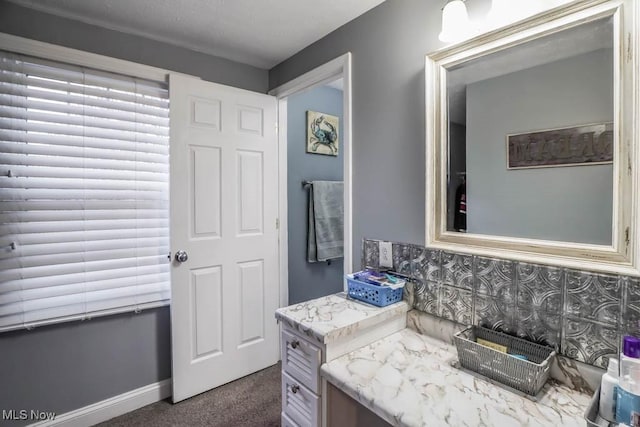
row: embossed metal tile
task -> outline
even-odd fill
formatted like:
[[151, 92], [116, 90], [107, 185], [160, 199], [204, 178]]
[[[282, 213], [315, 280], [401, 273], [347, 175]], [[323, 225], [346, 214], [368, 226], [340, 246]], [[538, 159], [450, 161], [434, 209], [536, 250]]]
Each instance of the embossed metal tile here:
[[636, 278], [626, 277], [623, 280], [624, 297], [622, 306], [624, 311], [622, 316], [621, 335], [632, 335], [640, 337], [640, 279]]
[[473, 324], [506, 332], [514, 332], [514, 313], [515, 309], [514, 302], [509, 300], [496, 298], [479, 294], [476, 294], [474, 304], [474, 315]]
[[566, 318], [564, 322], [564, 335], [562, 349], [562, 353], [566, 356], [586, 363], [604, 368], [607, 366], [609, 357], [617, 357], [618, 352], [617, 335], [617, 328], [604, 325], [584, 319], [580, 319]]
[[473, 285], [473, 256], [469, 255], [455, 254], [454, 253], [442, 252], [442, 283], [448, 285], [471, 290]]
[[373, 268], [377, 269], [379, 266], [379, 241], [366, 239], [364, 242], [364, 248], [363, 246], [364, 254], [364, 263], [363, 268]]
[[439, 315], [439, 286], [436, 282], [416, 280], [414, 284], [414, 303], [413, 307], [418, 310], [435, 315]]
[[440, 317], [454, 321], [461, 324], [470, 325], [472, 322], [472, 313], [473, 303], [472, 292], [469, 290], [453, 287], [446, 285], [442, 285], [440, 288]]
[[530, 305], [534, 304], [539, 307], [543, 306], [544, 310], [558, 311], [562, 310], [562, 292], [564, 280], [564, 272], [562, 268], [536, 265], [524, 263], [517, 263], [516, 268], [517, 290], [517, 299], [519, 305]]
[[565, 305], [567, 314], [575, 318], [587, 319], [607, 324], [613, 326], [618, 326], [620, 315], [621, 282], [617, 276], [595, 274], [570, 270], [571, 271], [567, 271]]
[[392, 249], [393, 263], [393, 270], [398, 273], [403, 274], [401, 275], [411, 276], [411, 265], [413, 245], [398, 243], [393, 243]]
[[518, 336], [526, 338], [532, 341], [551, 346], [558, 350], [560, 349], [561, 339], [561, 311], [548, 312], [538, 307], [530, 305], [526, 306], [518, 305], [516, 309], [516, 332]]
[[441, 278], [441, 251], [417, 246], [414, 246], [412, 250], [412, 259], [411, 263], [412, 267], [412, 275], [415, 279], [419, 280], [436, 282], [440, 282]]
[[496, 298], [508, 298], [512, 300], [515, 296], [514, 262], [510, 261], [481, 257], [475, 257], [474, 261], [475, 265], [474, 286], [476, 293], [490, 296]]
[[559, 348], [562, 324], [564, 270], [560, 268], [536, 265], [524, 263], [518, 263], [516, 267], [517, 287], [516, 318], [516, 331], [519, 336]]

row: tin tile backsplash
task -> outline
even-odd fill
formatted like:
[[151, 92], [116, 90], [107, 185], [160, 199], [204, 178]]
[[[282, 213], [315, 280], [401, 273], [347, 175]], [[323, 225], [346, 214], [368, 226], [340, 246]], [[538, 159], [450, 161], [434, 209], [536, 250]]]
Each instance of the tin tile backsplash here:
[[[640, 334], [640, 282], [639, 278], [594, 273], [507, 260], [447, 252], [409, 244], [393, 243], [393, 263], [395, 271], [409, 278], [409, 303], [416, 309], [463, 324], [475, 324], [497, 329], [555, 347], [561, 354], [592, 365], [606, 367], [609, 357], [618, 355], [622, 334]], [[378, 240], [364, 239], [363, 243], [362, 266], [378, 268]]]

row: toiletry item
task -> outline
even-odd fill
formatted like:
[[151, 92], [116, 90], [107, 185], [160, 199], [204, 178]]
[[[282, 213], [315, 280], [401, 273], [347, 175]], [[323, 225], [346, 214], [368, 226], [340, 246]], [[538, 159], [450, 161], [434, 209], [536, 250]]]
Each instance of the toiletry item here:
[[615, 422], [617, 394], [617, 388], [619, 383], [618, 360], [610, 357], [607, 372], [602, 377], [600, 390], [599, 415], [603, 418], [611, 422]]
[[371, 270], [367, 270], [359, 272], [353, 274], [353, 278], [362, 282], [370, 284], [379, 286], [381, 285], [380, 280], [382, 280], [383, 276], [376, 272]]
[[521, 360], [527, 361], [529, 360], [527, 356], [518, 354], [510, 354], [511, 356]]
[[625, 336], [623, 339], [623, 353], [620, 357], [619, 370], [619, 385], [617, 389], [616, 412], [616, 421], [622, 424], [634, 427], [640, 427], [640, 339], [632, 336]]
[[392, 283], [394, 283], [394, 284], [398, 282], [398, 279], [387, 273], [385, 273], [385, 277]]
[[354, 273], [348, 276], [354, 279], [371, 285], [380, 286], [385, 286], [390, 288], [394, 290], [404, 287], [406, 281], [395, 277], [389, 274], [367, 269], [367, 270], [359, 272]]
[[507, 353], [507, 347], [490, 341], [479, 338], [477, 338], [476, 341], [479, 344], [493, 349], [502, 353]]

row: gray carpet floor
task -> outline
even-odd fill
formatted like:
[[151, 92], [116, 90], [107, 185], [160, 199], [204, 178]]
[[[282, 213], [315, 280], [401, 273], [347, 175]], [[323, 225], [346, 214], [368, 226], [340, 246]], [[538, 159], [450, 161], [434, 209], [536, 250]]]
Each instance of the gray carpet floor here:
[[99, 427], [162, 426], [266, 427], [280, 426], [281, 398], [281, 362], [263, 370], [178, 403], [174, 405], [168, 400], [155, 403], [100, 424]]

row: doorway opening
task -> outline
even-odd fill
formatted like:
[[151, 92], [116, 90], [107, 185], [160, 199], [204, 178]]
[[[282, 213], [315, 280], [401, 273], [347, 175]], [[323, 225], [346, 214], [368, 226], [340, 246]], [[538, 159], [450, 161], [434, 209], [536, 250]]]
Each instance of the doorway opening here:
[[[352, 238], [351, 121], [351, 54], [347, 53], [306, 73], [268, 93], [278, 98], [279, 193], [280, 229], [280, 305], [284, 306], [347, 289], [343, 276], [352, 269]], [[344, 190], [343, 197], [343, 237], [344, 257], [330, 262], [307, 263], [308, 190], [302, 183], [313, 180], [330, 181], [342, 181]], [[307, 138], [307, 111], [317, 112], [339, 117], [337, 154], [331, 147], [327, 151], [330, 155], [322, 155], [306, 150]]]

